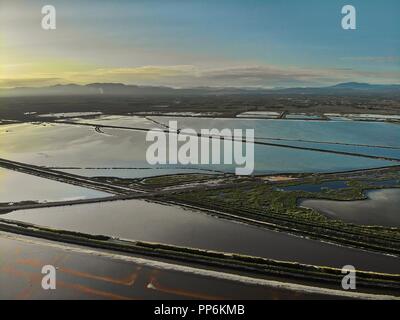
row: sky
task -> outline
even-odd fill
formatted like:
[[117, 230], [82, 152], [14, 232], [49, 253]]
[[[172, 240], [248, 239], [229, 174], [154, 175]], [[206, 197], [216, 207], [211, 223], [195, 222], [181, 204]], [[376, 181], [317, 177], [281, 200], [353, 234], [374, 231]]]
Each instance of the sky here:
[[[308, 86], [322, 86], [351, 81], [375, 83], [400, 83], [400, 0], [328, 0], [159, 0], [0, 0], [0, 88], [28, 86], [42, 86], [71, 83], [84, 84], [96, 82], [116, 82], [141, 85], [162, 85], [176, 87], [214, 86], [223, 87], [262, 87], [266, 88]], [[56, 8], [56, 30], [45, 30], [41, 29], [42, 7], [50, 4]], [[343, 6], [349, 4], [356, 8], [356, 30], [344, 30], [341, 25]]]

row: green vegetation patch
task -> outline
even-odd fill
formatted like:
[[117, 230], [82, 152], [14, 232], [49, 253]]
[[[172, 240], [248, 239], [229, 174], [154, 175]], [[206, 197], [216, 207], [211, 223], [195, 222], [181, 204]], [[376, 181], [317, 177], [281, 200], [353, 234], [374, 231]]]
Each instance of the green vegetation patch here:
[[[299, 199], [306, 198], [337, 200], [358, 200], [367, 199], [364, 193], [365, 189], [383, 189], [386, 182], [381, 185], [375, 180], [366, 180], [364, 176], [361, 180], [353, 179], [348, 182], [348, 188], [334, 189], [325, 188], [318, 192], [309, 192], [300, 190], [292, 191], [283, 191], [278, 189], [290, 185], [301, 184], [298, 182], [268, 184], [256, 181], [252, 184], [244, 186], [238, 185], [233, 188], [200, 190], [196, 191], [192, 190], [188, 193], [174, 194], [173, 198], [178, 202], [237, 215], [241, 217], [254, 219], [264, 222], [272, 223], [278, 227], [295, 230], [308, 236], [324, 239], [328, 238], [335, 242], [368, 248], [393, 253], [400, 253], [400, 229], [380, 226], [366, 226], [353, 224], [327, 217], [315, 210], [298, 206]], [[322, 183], [321, 179], [313, 178], [304, 180], [300, 183]], [[385, 182], [388, 177], [379, 181]], [[337, 178], [330, 180], [337, 182]]]

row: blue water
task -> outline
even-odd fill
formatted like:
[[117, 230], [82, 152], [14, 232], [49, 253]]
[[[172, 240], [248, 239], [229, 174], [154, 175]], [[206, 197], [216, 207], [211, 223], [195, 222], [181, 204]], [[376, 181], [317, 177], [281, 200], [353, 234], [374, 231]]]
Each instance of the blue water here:
[[309, 142], [289, 141], [275, 140], [271, 140], [259, 139], [259, 141], [269, 143], [300, 147], [335, 151], [351, 153], [355, 153], [363, 155], [368, 155], [398, 159], [400, 165], [400, 147], [393, 147], [377, 146], [372, 147], [368, 146], [349, 145], [335, 144], [323, 143]]
[[[141, 170], [134, 173], [130, 171], [130, 176], [142, 177], [173, 173], [186, 173], [188, 168], [229, 172], [235, 172], [236, 164], [184, 165], [165, 165], [160, 169], [160, 165], [151, 166], [146, 159], [146, 151], [151, 143], [145, 141], [146, 133], [137, 131], [103, 128], [99, 133], [91, 127], [64, 125], [44, 125], [21, 124], [19, 125], [6, 125], [0, 128], [0, 143], [1, 157], [12, 160], [44, 166], [63, 168], [146, 168], [155, 170]], [[400, 146], [400, 126], [387, 123], [341, 121], [256, 120], [242, 119], [174, 118], [156, 117], [158, 121], [177, 120], [180, 127], [191, 127], [198, 130], [202, 128], [255, 128], [255, 135], [259, 137], [274, 137], [282, 139], [307, 139], [311, 140], [381, 145], [391, 145]], [[335, 172], [388, 166], [400, 164], [396, 162], [305, 150], [291, 149], [283, 147], [259, 145], [254, 146], [255, 156], [254, 175], [307, 172]], [[267, 140], [275, 143], [332, 150], [396, 157], [400, 158], [399, 150], [373, 147], [362, 147], [276, 140], [276, 141]], [[95, 172], [87, 170], [85, 175], [90, 175]], [[132, 122], [136, 123], [141, 121], [135, 117]], [[129, 119], [124, 118], [124, 123], [129, 123]], [[120, 170], [117, 176], [121, 176]]]
[[312, 120], [314, 121], [300, 120], [268, 119], [223, 119], [201, 118], [184, 118], [162, 117], [152, 117], [158, 121], [166, 123], [170, 120], [177, 120], [180, 127], [187, 127], [196, 129], [207, 128], [237, 128], [248, 129], [255, 128], [255, 137], [270, 138], [280, 138], [300, 140], [313, 140], [331, 142], [337, 142], [376, 145], [393, 146], [400, 147], [400, 125], [396, 124], [381, 122], [339, 121], [324, 121]]

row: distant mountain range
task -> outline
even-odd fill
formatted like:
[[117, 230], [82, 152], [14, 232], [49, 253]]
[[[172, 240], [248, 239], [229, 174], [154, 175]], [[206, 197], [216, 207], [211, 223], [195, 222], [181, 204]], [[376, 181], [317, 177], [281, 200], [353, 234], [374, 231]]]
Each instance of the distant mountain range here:
[[75, 95], [113, 95], [142, 96], [187, 95], [212, 95], [257, 94], [261, 95], [272, 94], [299, 94], [322, 95], [381, 94], [400, 94], [400, 84], [386, 85], [352, 82], [348, 82], [326, 87], [314, 87], [275, 89], [249, 88], [235, 88], [225, 87], [221, 88], [207, 87], [201, 87], [181, 89], [159, 86], [147, 86], [127, 85], [119, 83], [94, 83], [86, 85], [68, 84], [36, 88], [32, 87], [22, 87], [10, 89], [0, 89], [0, 96], [51, 96], [58, 95], [62, 96]]

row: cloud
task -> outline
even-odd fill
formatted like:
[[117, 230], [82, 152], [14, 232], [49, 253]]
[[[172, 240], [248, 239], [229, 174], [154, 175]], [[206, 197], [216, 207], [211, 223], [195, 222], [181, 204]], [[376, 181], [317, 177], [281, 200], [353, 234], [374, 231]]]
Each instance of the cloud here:
[[59, 83], [65, 83], [64, 79], [55, 77], [51, 77], [49, 78], [29, 78], [7, 79], [0, 79], [0, 88], [5, 88], [26, 87], [39, 87], [51, 85]]

